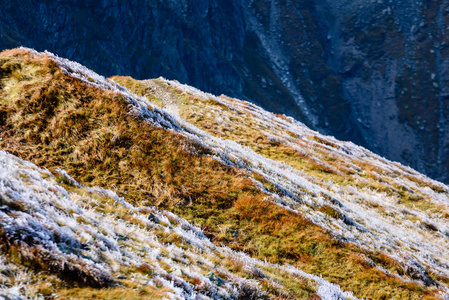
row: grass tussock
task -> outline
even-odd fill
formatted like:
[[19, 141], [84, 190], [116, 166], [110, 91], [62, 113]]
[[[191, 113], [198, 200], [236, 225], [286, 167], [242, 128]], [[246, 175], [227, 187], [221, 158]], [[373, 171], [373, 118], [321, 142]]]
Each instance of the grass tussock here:
[[164, 288], [158, 288], [150, 286], [144, 286], [146, 287], [134, 288], [114, 288], [102, 289], [82, 288], [62, 289], [58, 291], [59, 297], [63, 299], [84, 299], [86, 300], [95, 299], [128, 300], [149, 299], [166, 299], [167, 295], [168, 289]]
[[134, 93], [139, 96], [145, 97], [150, 101], [162, 108], [163, 104], [162, 100], [152, 94], [151, 89], [140, 81], [128, 76], [114, 76], [110, 78], [115, 81], [124, 87], [125, 87]]
[[91, 268], [86, 267], [82, 260], [76, 257], [64, 258], [53, 253], [42, 247], [36, 247], [33, 243], [31, 236], [27, 239], [22, 236], [26, 234], [26, 231], [20, 236], [15, 236], [7, 233], [5, 229], [0, 226], [0, 251], [8, 255], [13, 262], [37, 271], [42, 271], [57, 275], [64, 281], [73, 283], [79, 286], [86, 286], [96, 288], [109, 287], [117, 284], [115, 280], [108, 275]]

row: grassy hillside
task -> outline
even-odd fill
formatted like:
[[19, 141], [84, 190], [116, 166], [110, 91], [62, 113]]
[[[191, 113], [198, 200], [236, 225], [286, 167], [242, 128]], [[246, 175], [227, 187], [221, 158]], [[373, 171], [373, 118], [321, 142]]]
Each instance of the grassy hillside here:
[[[329, 285], [299, 270], [322, 277], [359, 297], [374, 299], [436, 299], [449, 283], [448, 227], [448, 188], [408, 168], [381, 158], [362, 148], [321, 135], [286, 117], [272, 115], [247, 102], [205, 94], [186, 86], [160, 79], [140, 82], [131, 78], [115, 77], [116, 81], [132, 90], [137, 96], [118, 85], [76, 64], [53, 56], [19, 48], [0, 53], [0, 149], [52, 171], [56, 176], [46, 174], [69, 194], [67, 201], [77, 202], [72, 197], [83, 197], [90, 212], [99, 218], [96, 222], [115, 222], [131, 225], [127, 233], [142, 230], [141, 236], [149, 236], [158, 241], [162, 256], [132, 264], [99, 258], [93, 261], [108, 270], [103, 280], [93, 280], [79, 270], [79, 278], [68, 277], [57, 268], [51, 292], [76, 298], [96, 296], [102, 298], [118, 297], [123, 293], [136, 298], [170, 293], [184, 298], [196, 293], [215, 298], [220, 292], [223, 297], [260, 298], [325, 298], [335, 292], [325, 290]], [[13, 246], [18, 237], [11, 238], [7, 235], [1, 241], [2, 259], [22, 270], [25, 266], [40, 276], [50, 270], [47, 262], [31, 263], [42, 259], [25, 255]], [[133, 259], [151, 242], [146, 239], [129, 239], [125, 229], [101, 234], [126, 246]], [[110, 197], [98, 197], [72, 181], [70, 175], [83, 185], [110, 189], [132, 205], [114, 204]], [[201, 245], [188, 241], [176, 230], [181, 222], [189, 222], [201, 236]], [[155, 284], [143, 291], [136, 276], [156, 283], [159, 276], [169, 281], [175, 271], [174, 285]], [[170, 216], [164, 228], [155, 229], [148, 225], [149, 215], [161, 218], [160, 213]], [[17, 211], [33, 215], [31, 209], [2, 200], [10, 217]], [[190, 251], [210, 261], [209, 265], [184, 258], [181, 251]], [[61, 256], [67, 251], [82, 260], [91, 255], [62, 248], [55, 239]], [[211, 272], [232, 284], [223, 289], [216, 278], [202, 278]], [[103, 250], [94, 243], [88, 248], [101, 258]], [[8, 227], [0, 222], [0, 234]], [[60, 173], [56, 168], [63, 168], [70, 176]], [[188, 272], [189, 268], [195, 268], [195, 276]], [[36, 294], [42, 293], [42, 287], [36, 287]], [[178, 249], [172, 253], [169, 244]], [[80, 226], [74, 223], [72, 231]]]

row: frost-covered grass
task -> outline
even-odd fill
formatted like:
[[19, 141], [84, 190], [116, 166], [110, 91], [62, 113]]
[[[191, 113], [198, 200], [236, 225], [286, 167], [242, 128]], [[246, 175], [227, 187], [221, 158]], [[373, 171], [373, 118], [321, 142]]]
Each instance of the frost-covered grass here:
[[[430, 298], [437, 292], [435, 288], [423, 286], [438, 281], [444, 286], [447, 267], [446, 241], [440, 234], [444, 228], [430, 209], [415, 209], [397, 202], [407, 200], [401, 193], [426, 193], [425, 202], [447, 208], [447, 187], [398, 164], [389, 162], [360, 147], [323, 136], [286, 117], [272, 115], [249, 103], [202, 93], [189, 87], [170, 82], [178, 91], [166, 88], [184, 104], [207, 118], [223, 118], [213, 127], [231, 133], [225, 140], [198, 122], [193, 125], [175, 117], [143, 98], [75, 63], [47, 54], [25, 54], [23, 50], [16, 53], [7, 53], [1, 58], [13, 67], [2, 70], [2, 85], [0, 111], [0, 147], [52, 169], [62, 167], [82, 183], [112, 188], [134, 205], [157, 205], [173, 211], [203, 228], [205, 233], [215, 244], [221, 243], [261, 259], [255, 265], [265, 274], [270, 274], [274, 281], [268, 281], [256, 271], [217, 254], [223, 264], [242, 276], [248, 272], [256, 277], [262, 290], [272, 295], [296, 298], [326, 290], [303, 280], [298, 281], [285, 276], [285, 270], [274, 265], [287, 262], [316, 275], [321, 275], [362, 297], [387, 298], [417, 298], [423, 295]], [[93, 208], [103, 216], [113, 215], [136, 228], [145, 227], [145, 223], [120, 207], [99, 205]], [[186, 250], [192, 246], [177, 235], [160, 231], [155, 236]], [[78, 194], [78, 187], [64, 174], [59, 174], [60, 179], [70, 193]], [[121, 199], [111, 195], [90, 191], [97, 202], [102, 203], [102, 198]], [[442, 251], [441, 264], [430, 259], [438, 251]], [[180, 271], [176, 271], [187, 283], [194, 284], [198, 279], [185, 279]], [[162, 259], [159, 264], [162, 269], [171, 264]], [[429, 244], [421, 245], [423, 238], [429, 238]], [[410, 222], [404, 224], [403, 214]], [[269, 261], [261, 266], [264, 257]]]
[[[339, 142], [332, 138], [323, 136], [288, 118], [270, 114], [251, 104], [224, 97], [217, 97], [174, 82], [166, 82], [178, 89], [178, 95], [185, 106], [182, 116], [214, 135], [233, 139], [245, 145], [250, 146], [257, 152], [263, 154], [263, 148], [270, 152], [267, 156], [293, 165], [297, 170], [292, 170], [287, 167], [277, 169], [276, 175], [281, 175], [280, 179], [272, 177], [272, 170], [268, 170], [268, 181], [271, 191], [291, 199], [279, 198], [283, 206], [287, 202], [291, 208], [311, 215], [311, 219], [337, 235], [375, 251], [386, 250], [393, 258], [404, 262], [412, 278], [432, 282], [426, 273], [420, 274], [420, 263], [430, 267], [444, 282], [447, 277], [447, 262], [445, 268], [440, 268], [440, 252], [447, 259], [447, 229], [440, 218], [447, 218], [447, 188], [440, 183], [431, 180], [408, 168], [396, 163], [389, 162], [364, 149], [349, 143]], [[254, 163], [242, 162], [239, 166], [249, 165], [249, 169], [267, 179], [266, 168], [271, 163], [261, 163], [257, 156]], [[418, 239], [407, 239], [410, 246], [403, 249], [390, 239], [403, 240], [405, 236], [410, 236], [410, 232], [418, 233]], [[226, 150], [231, 157], [241, 150], [230, 142]], [[440, 222], [440, 229], [428, 221], [430, 216], [434, 215], [433, 222]], [[414, 250], [416, 246], [427, 249], [422, 254]], [[417, 265], [414, 258], [418, 253], [422, 260]], [[297, 180], [298, 170], [302, 178], [306, 178], [307, 182]], [[428, 246], [429, 234], [436, 240]], [[309, 209], [316, 205], [320, 205], [323, 209]], [[385, 225], [385, 215], [391, 218]], [[291, 183], [302, 182], [295, 188]], [[364, 200], [354, 203], [358, 196]], [[433, 253], [432, 258], [428, 260], [429, 252]], [[371, 232], [367, 230], [367, 224], [372, 228]], [[429, 193], [436, 197], [428, 198]], [[250, 160], [248, 154], [245, 159]]]
[[[2, 208], [0, 212], [1, 256], [1, 271], [2, 281], [0, 292], [8, 296], [30, 296], [29, 284], [50, 272], [67, 282], [84, 288], [68, 290], [66, 285], [54, 279], [55, 286], [44, 284], [32, 294], [36, 297], [45, 289], [54, 291], [57, 295], [60, 288], [65, 296], [88, 297], [97, 293], [97, 297], [106, 297], [123, 293], [129, 288], [132, 295], [144, 297], [194, 298], [199, 299], [217, 298], [260, 299], [267, 297], [267, 293], [262, 290], [262, 284], [269, 285], [276, 294], [288, 293], [279, 279], [267, 273], [286, 273], [290, 280], [295, 280], [305, 287], [302, 296], [309, 296], [311, 291], [327, 300], [337, 296], [351, 298], [350, 294], [341, 292], [339, 288], [318, 277], [303, 272], [292, 267], [269, 264], [232, 251], [228, 248], [215, 246], [200, 229], [171, 213], [152, 207], [134, 207], [111, 191], [98, 188], [86, 188], [78, 184], [60, 169], [56, 176], [0, 150], [0, 193]], [[18, 262], [29, 261], [30, 269], [26, 272]], [[111, 288], [100, 292], [86, 288], [86, 286]], [[70, 183], [61, 185], [61, 178]], [[240, 272], [233, 272], [231, 267], [238, 268]]]
[[[241, 148], [228, 141], [228, 156], [236, 155], [243, 159], [250, 170], [271, 183], [263, 187], [277, 194], [279, 203], [309, 216], [311, 220], [342, 238], [370, 250], [386, 252], [409, 268], [414, 269], [412, 279], [430, 282], [427, 271], [446, 281], [449, 274], [449, 245], [448, 234], [449, 200], [448, 187], [430, 179], [409, 168], [382, 158], [349, 142], [341, 142], [331, 137], [321, 135], [288, 117], [271, 114], [250, 103], [224, 97], [217, 97], [176, 82], [163, 80], [184, 103], [182, 116], [194, 124], [214, 135], [233, 140], [250, 147], [254, 152], [248, 150], [245, 159], [241, 154]], [[257, 153], [280, 162], [272, 161], [259, 157]]]

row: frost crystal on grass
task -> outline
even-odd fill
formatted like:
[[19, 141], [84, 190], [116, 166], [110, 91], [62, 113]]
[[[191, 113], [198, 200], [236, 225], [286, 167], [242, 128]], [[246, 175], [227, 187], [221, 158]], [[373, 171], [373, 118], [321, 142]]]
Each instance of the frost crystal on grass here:
[[[263, 276], [260, 268], [268, 267], [283, 270], [281, 266], [268, 264], [251, 258], [241, 253], [237, 253], [225, 247], [218, 247], [211, 243], [199, 228], [169, 212], [147, 207], [144, 214], [111, 191], [99, 188], [86, 188], [78, 184], [64, 170], [58, 169], [55, 176], [64, 176], [68, 181], [62, 180], [66, 187], [59, 184], [60, 178], [53, 176], [49, 172], [0, 150], [0, 195], [2, 202], [2, 209], [0, 213], [0, 227], [2, 234], [2, 240], [19, 251], [24, 258], [40, 263], [57, 275], [71, 274], [80, 281], [93, 286], [120, 286], [120, 266], [137, 270], [127, 279], [139, 284], [168, 287], [167, 296], [176, 299], [232, 299], [241, 295], [252, 295], [259, 299], [264, 293], [258, 283], [243, 277], [238, 276], [223, 268], [216, 272], [230, 282], [222, 285], [212, 282], [205, 275], [217, 264], [211, 260], [220, 261], [219, 255], [229, 259], [239, 257], [248, 273], [257, 278]], [[30, 293], [27, 289], [27, 283], [37, 277], [40, 273], [17, 271], [22, 267], [9, 263], [0, 255], [0, 274], [7, 274], [0, 285], [0, 296], [16, 299], [25, 299]], [[324, 300], [329, 295], [346, 295], [337, 287], [318, 277], [307, 274], [291, 267], [287, 267], [294, 275], [314, 279]], [[183, 244], [166, 243], [158, 235], [179, 237]], [[143, 270], [151, 268], [152, 278], [139, 274], [140, 266], [146, 266]], [[115, 209], [110, 213], [106, 214], [101, 210], [108, 205]], [[125, 212], [130, 218], [125, 220], [118, 216]], [[195, 285], [185, 279], [195, 278]], [[150, 220], [159, 219], [157, 225]], [[150, 219], [148, 209], [152, 210]], [[92, 195], [101, 195], [101, 199]], [[201, 260], [200, 266], [195, 264]]]

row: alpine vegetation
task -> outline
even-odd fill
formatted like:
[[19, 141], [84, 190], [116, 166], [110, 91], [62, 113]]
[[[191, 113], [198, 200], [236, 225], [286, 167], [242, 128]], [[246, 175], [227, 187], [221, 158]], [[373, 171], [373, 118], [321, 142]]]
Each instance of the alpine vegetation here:
[[139, 81], [128, 77], [105, 78], [78, 64], [51, 54], [23, 48], [1, 52], [0, 57], [0, 150], [0, 246], [2, 265], [2, 293], [8, 297], [140, 298], [212, 299], [334, 299], [355, 298], [388, 299], [392, 298], [435, 299], [447, 297], [449, 284], [449, 187], [400, 164], [389, 161], [359, 146], [317, 133], [291, 118], [267, 112], [253, 104], [224, 96], [214, 96], [174, 81], [159, 79]]
[[[267, 274], [279, 272], [304, 283], [322, 299], [353, 298], [350, 293], [343, 293], [338, 286], [289, 266], [274, 265], [249, 257], [243, 253], [237, 253], [226, 247], [215, 246], [200, 229], [171, 213], [152, 207], [134, 207], [111, 191], [96, 187], [87, 188], [80, 185], [62, 170], [54, 174], [0, 150], [0, 192], [2, 204], [0, 214], [2, 253], [0, 257], [2, 264], [0, 296], [9, 298], [33, 297], [38, 298], [43, 297], [42, 290], [50, 291], [64, 285], [61, 281], [74, 282], [81, 287], [126, 287], [136, 289], [142, 296], [151, 297], [155, 296], [176, 299], [258, 299], [267, 298], [267, 293], [261, 289], [261, 279], [282, 295], [283, 287], [275, 277]], [[241, 266], [241, 275], [229, 268], [236, 265]], [[43, 273], [50, 272], [52, 277]], [[47, 282], [41, 283], [45, 277]]]

